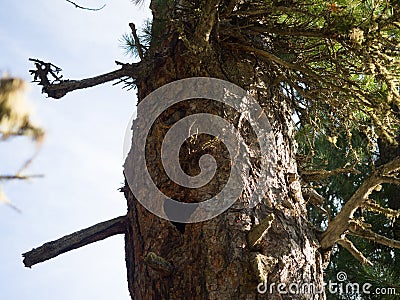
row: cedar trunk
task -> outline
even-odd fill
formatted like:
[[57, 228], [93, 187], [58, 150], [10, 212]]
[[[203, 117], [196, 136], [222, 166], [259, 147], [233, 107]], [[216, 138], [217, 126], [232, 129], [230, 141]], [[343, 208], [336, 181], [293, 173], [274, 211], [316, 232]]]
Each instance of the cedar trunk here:
[[[218, 38], [212, 35], [206, 46], [195, 36], [191, 39], [182, 39], [180, 30], [165, 18], [165, 11], [153, 2], [153, 31], [152, 42], [142, 61], [142, 72], [136, 82], [139, 102], [151, 92], [165, 84], [184, 78], [202, 76], [219, 78], [233, 83], [248, 91], [259, 103], [267, 115], [275, 136], [277, 161], [273, 183], [267, 196], [254, 209], [246, 208], [249, 199], [248, 193], [244, 192], [234, 205], [217, 217], [200, 223], [178, 224], [162, 219], [148, 211], [135, 199], [127, 184], [124, 189], [128, 205], [128, 231], [125, 238], [126, 259], [129, 288], [132, 299], [325, 299], [325, 293], [285, 294], [277, 292], [277, 284], [313, 284], [317, 290], [323, 289], [323, 263], [314, 229], [307, 219], [306, 204], [302, 197], [295, 159], [296, 144], [293, 135], [291, 107], [282, 96], [278, 78], [267, 63], [248, 53], [220, 46]], [[160, 155], [162, 139], [168, 129], [176, 120], [196, 112], [206, 112], [219, 115], [238, 126], [246, 141], [251, 143], [254, 138], [246, 123], [238, 125], [238, 115], [223, 104], [203, 99], [181, 102], [165, 112], [157, 121], [148, 137], [146, 148], [147, 166], [156, 184], [163, 193], [183, 202], [202, 201], [221, 190], [229, 174], [218, 174], [203, 190], [184, 189], [171, 182], [162, 170]], [[196, 141], [185, 145], [180, 153], [182, 167], [190, 176], [198, 173], [198, 157], [205, 153], [195, 148], [208, 140], [208, 136], [199, 136]], [[251, 228], [268, 218], [272, 213], [275, 219], [257, 247], [248, 245], [247, 236]], [[222, 170], [230, 164], [222, 144], [205, 152], [214, 156]], [[260, 294], [257, 290], [257, 284], [266, 279], [273, 293]], [[162, 262], [157, 266], [149, 262], [149, 257], [156, 257]], [[251, 189], [254, 178], [247, 181], [247, 189]], [[135, 144], [128, 155], [135, 155]], [[256, 163], [250, 166], [256, 174]]]

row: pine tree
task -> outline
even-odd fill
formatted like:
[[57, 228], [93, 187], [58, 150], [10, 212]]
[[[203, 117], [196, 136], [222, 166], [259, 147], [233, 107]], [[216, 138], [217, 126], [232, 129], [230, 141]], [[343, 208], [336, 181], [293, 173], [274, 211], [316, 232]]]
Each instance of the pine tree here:
[[[128, 214], [97, 225], [25, 253], [24, 263], [28, 267], [83, 245], [118, 233], [125, 234], [128, 282], [132, 299], [257, 299], [265, 297], [257, 289], [260, 282], [268, 286], [268, 299], [323, 299], [323, 273], [335, 245], [340, 244], [365, 265], [370, 262], [349, 236], [370, 240], [391, 247], [400, 247], [400, 242], [369, 226], [365, 211], [380, 210], [386, 214], [397, 213], [368, 198], [382, 184], [397, 184], [400, 180], [396, 176], [400, 169], [400, 157], [396, 156], [380, 166], [366, 165], [375, 156], [377, 137], [390, 144], [394, 142], [399, 122], [396, 112], [400, 100], [398, 88], [399, 70], [399, 3], [395, 1], [220, 1], [170, 1], [152, 0], [150, 6], [153, 14], [150, 42], [143, 46], [134, 24], [130, 24], [133, 35], [123, 38], [141, 59], [140, 63], [124, 64], [116, 71], [80, 81], [61, 79], [54, 65], [35, 59], [37, 70], [32, 71], [47, 96], [59, 99], [71, 91], [118, 79], [137, 88], [139, 111], [134, 125], [132, 145], [125, 165], [126, 185], [122, 188], [128, 203]], [[250, 170], [249, 174], [241, 173], [244, 188], [237, 200], [229, 209], [211, 219], [195, 223], [185, 222], [197, 213], [198, 203], [217, 195], [229, 182], [229, 169], [237, 167], [231, 160], [226, 145], [211, 135], [194, 132], [179, 148], [179, 160], [182, 170], [192, 177], [202, 172], [199, 165], [204, 154], [211, 154], [217, 163], [217, 174], [203, 187], [194, 189], [179, 185], [166, 174], [162, 159], [162, 141], [181, 119], [200, 112], [218, 116], [233, 125], [243, 138], [250, 159], [240, 161]], [[188, 91], [180, 80], [194, 77], [222, 79], [243, 89], [256, 100], [268, 119], [269, 126], [260, 137], [248, 117], [252, 110], [239, 112], [225, 103], [197, 97], [168, 106], [153, 122], [143, 145], [136, 138], [152, 111], [140, 110], [149, 95], [161, 87], [165, 94], [158, 97], [160, 102], [194, 91], [224, 90], [210, 85], [211, 79], [196, 80]], [[172, 199], [192, 205], [195, 209], [182, 220], [167, 205], [157, 211], [163, 218], [147, 210], [142, 204], [144, 199], [156, 207], [158, 198], [150, 199], [149, 187], [130, 182], [133, 175], [140, 174], [147, 168], [157, 189]], [[332, 181], [331, 176], [343, 174], [341, 184], [348, 184], [340, 198], [326, 205], [318, 190], [332, 191], [341, 180]], [[256, 207], [250, 207], [258, 182], [266, 176], [265, 194]], [[287, 294], [292, 283], [312, 285], [316, 290]], [[263, 143], [269, 141], [268, 155], [274, 162], [266, 172], [263, 168]], [[142, 150], [147, 154], [144, 168], [129, 168]], [[180, 93], [175, 94], [164, 87], [171, 83]], [[308, 218], [307, 203], [313, 203], [317, 208], [309, 208], [313, 223]], [[315, 209], [325, 210], [326, 217], [315, 214]], [[297, 151], [296, 135], [301, 148]], [[241, 95], [228, 89], [228, 94]]]

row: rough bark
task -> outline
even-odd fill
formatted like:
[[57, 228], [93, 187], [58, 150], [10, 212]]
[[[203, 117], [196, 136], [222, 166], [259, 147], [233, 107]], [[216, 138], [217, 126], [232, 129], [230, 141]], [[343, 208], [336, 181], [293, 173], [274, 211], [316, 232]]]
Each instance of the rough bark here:
[[[266, 299], [325, 299], [324, 293], [288, 294], [277, 293], [277, 284], [305, 283], [314, 285], [320, 291], [323, 285], [322, 259], [312, 225], [307, 220], [305, 203], [302, 197], [295, 160], [295, 145], [292, 134], [291, 109], [282, 96], [278, 81], [268, 63], [238, 49], [220, 48], [210, 33], [213, 24], [200, 22], [204, 28], [197, 28], [194, 39], [199, 40], [203, 34], [203, 41], [206, 46], [194, 44], [191, 49], [179, 36], [179, 28], [175, 28], [173, 23], [167, 23], [166, 12], [153, 0], [153, 32], [163, 24], [163, 30], [154, 35], [152, 44], [141, 63], [143, 68], [137, 82], [139, 103], [148, 94], [164, 84], [180, 79], [197, 76], [215, 77], [232, 82], [247, 90], [260, 103], [269, 119], [275, 135], [277, 164], [274, 178], [267, 195], [254, 209], [245, 208], [249, 201], [248, 194], [244, 192], [234, 205], [221, 215], [205, 222], [189, 224], [174, 224], [147, 211], [135, 198], [126, 184], [124, 190], [128, 205], [128, 226], [125, 243], [129, 289], [132, 299]], [[162, 168], [160, 158], [161, 143], [167, 129], [178, 119], [199, 111], [220, 115], [233, 124], [238, 124], [237, 114], [222, 104], [202, 99], [178, 103], [157, 120], [148, 138], [146, 148], [147, 166], [157, 186], [163, 193], [183, 202], [201, 201], [220, 190], [226, 182], [228, 174], [220, 173], [204, 188], [194, 190], [181, 188], [169, 180]], [[188, 148], [197, 146], [188, 144], [181, 151], [182, 168], [192, 175], [198, 171], [198, 156], [204, 153], [198, 151], [192, 156]], [[249, 232], [259, 223], [265, 225], [265, 232], [253, 244], [248, 242]], [[224, 151], [220, 146], [210, 152], [222, 167], [230, 165]], [[269, 285], [276, 284], [268, 296], [258, 293], [257, 286], [262, 280], [267, 280]], [[244, 124], [240, 129], [248, 142], [257, 142]], [[255, 178], [247, 181], [248, 189], [252, 188]], [[139, 146], [133, 144], [129, 155], [135, 155], [135, 148]], [[208, 137], [198, 137], [198, 143], [206, 142]], [[256, 173], [256, 164], [251, 164], [251, 168]]]

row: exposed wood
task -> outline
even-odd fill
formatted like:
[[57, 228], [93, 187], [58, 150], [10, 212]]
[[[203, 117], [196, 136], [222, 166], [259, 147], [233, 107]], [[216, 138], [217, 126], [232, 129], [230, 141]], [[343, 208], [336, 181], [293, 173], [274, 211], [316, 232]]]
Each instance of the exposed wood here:
[[41, 246], [23, 254], [22, 255], [24, 258], [23, 262], [26, 268], [53, 258], [61, 254], [107, 238], [119, 234], [125, 233], [126, 229], [126, 216], [121, 216], [110, 220], [99, 223], [90, 227], [65, 236], [57, 240], [46, 243]]

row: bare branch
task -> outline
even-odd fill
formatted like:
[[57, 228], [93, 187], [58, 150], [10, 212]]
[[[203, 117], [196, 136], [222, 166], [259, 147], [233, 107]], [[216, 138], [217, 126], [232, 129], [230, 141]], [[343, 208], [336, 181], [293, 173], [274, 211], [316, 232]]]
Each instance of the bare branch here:
[[[35, 63], [37, 70], [30, 70], [31, 74], [35, 75], [35, 79], [38, 84], [43, 86], [42, 92], [47, 93], [48, 96], [53, 98], [58, 99], [64, 96], [69, 92], [79, 89], [82, 89], [95, 86], [104, 83], [125, 77], [129, 77], [135, 79], [138, 77], [140, 63], [124, 64], [120, 64], [121, 68], [117, 70], [94, 77], [80, 80], [61, 80], [62, 76], [58, 77], [53, 73], [51, 66], [55, 66], [49, 63], [45, 63], [39, 60], [29, 59], [36, 62]], [[56, 83], [52, 83], [47, 79], [48, 74], [56, 77]], [[57, 71], [62, 70], [57, 67]]]
[[368, 199], [363, 205], [363, 207], [370, 211], [383, 214], [384, 215], [388, 218], [396, 218], [400, 217], [400, 210], [396, 210], [398, 211], [388, 208], [384, 208], [374, 201], [370, 199]]
[[136, 28], [134, 23], [129, 23], [129, 25], [131, 29], [135, 44], [137, 51], [138, 54], [140, 59], [143, 60], [143, 53], [142, 44], [141, 46], [140, 41], [137, 35]]
[[377, 168], [361, 185], [343, 207], [339, 213], [328, 226], [327, 230], [321, 235], [321, 240], [320, 240], [322, 249], [329, 249], [336, 243], [347, 229], [355, 211], [360, 207], [364, 205], [368, 199], [369, 196], [375, 188], [385, 180], [385, 177], [400, 170], [400, 155], [390, 162]]
[[81, 6], [72, 1], [68, 0], [65, 0], [68, 2], [72, 4], [77, 8], [78, 8], [86, 10], [94, 11], [98, 11], [102, 9], [107, 5], [105, 3], [102, 7], [98, 8], [89, 8]]
[[307, 182], [316, 182], [321, 181], [333, 176], [341, 174], [348, 174], [350, 173], [355, 174], [359, 174], [360, 172], [352, 167], [348, 168], [340, 168], [332, 170], [322, 170], [324, 169], [318, 170], [302, 170], [301, 169], [300, 174], [303, 180]]
[[319, 194], [315, 189], [307, 187], [303, 187], [302, 190], [303, 198], [307, 201], [314, 205], [314, 206], [325, 214], [327, 214], [327, 211], [321, 206], [326, 202], [324, 197]]
[[400, 241], [395, 240], [385, 237], [374, 232], [370, 229], [369, 229], [364, 226], [359, 222], [354, 221], [350, 221], [350, 225], [349, 230], [350, 234], [370, 240], [379, 244], [387, 246], [393, 248], [399, 248], [400, 250]]
[[354, 245], [350, 240], [345, 237], [342, 237], [344, 238], [338, 240], [337, 243], [343, 247], [350, 252], [353, 256], [354, 257], [363, 264], [373, 265], [371, 261], [366, 258]]
[[5, 204], [12, 209], [18, 213], [22, 214], [22, 211], [16, 206], [10, 202], [6, 202]]
[[25, 180], [29, 179], [34, 178], [44, 177], [45, 176], [41, 174], [27, 175], [22, 175], [16, 174], [18, 175], [0, 175], [0, 181], [5, 180]]
[[386, 183], [391, 184], [400, 185], [400, 179], [392, 176], [383, 176], [382, 181], [382, 183]]
[[53, 258], [61, 254], [87, 245], [112, 236], [125, 233], [126, 229], [126, 216], [122, 216], [94, 225], [90, 227], [65, 236], [59, 239], [45, 244], [21, 255], [24, 257], [23, 264], [24, 262], [25, 267], [30, 267], [38, 263], [40, 263]]

